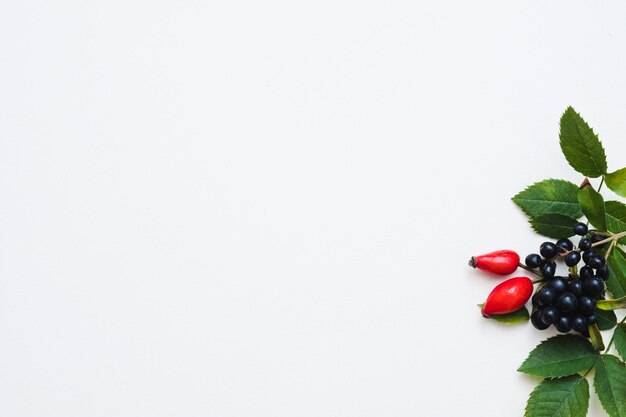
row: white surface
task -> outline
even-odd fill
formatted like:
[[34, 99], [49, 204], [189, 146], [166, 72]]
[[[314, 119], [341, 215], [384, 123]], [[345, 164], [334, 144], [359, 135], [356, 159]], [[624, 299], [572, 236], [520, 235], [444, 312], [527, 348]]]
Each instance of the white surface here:
[[[0, 403], [2, 416], [519, 416], [535, 380], [515, 372], [529, 350], [548, 335], [527, 327], [509, 328], [481, 319], [476, 306], [498, 281], [467, 268], [468, 256], [500, 248], [534, 251], [540, 242], [509, 198], [529, 183], [549, 177], [582, 180], [568, 168], [557, 145], [557, 122], [566, 105], [573, 104], [602, 136], [611, 169], [626, 166], [626, 31], [624, 2], [431, 2], [316, 2], [150, 1], [54, 2], [13, 0], [0, 3]], [[603, 415], [596, 401], [589, 415]]]

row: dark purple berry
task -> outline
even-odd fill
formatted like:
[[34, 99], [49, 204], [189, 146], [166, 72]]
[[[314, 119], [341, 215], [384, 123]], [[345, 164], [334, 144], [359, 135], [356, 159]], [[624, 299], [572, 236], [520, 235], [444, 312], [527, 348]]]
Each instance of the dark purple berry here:
[[604, 282], [599, 278], [594, 276], [589, 278], [585, 279], [583, 283], [583, 289], [585, 294], [591, 297], [596, 298], [600, 296], [604, 291]]
[[587, 330], [587, 320], [585, 316], [581, 315], [575, 315], [572, 321], [572, 328], [576, 331], [580, 333], [581, 333]]
[[533, 326], [539, 330], [544, 330], [548, 328], [550, 324], [545, 324], [541, 319], [543, 311], [539, 309], [532, 313], [531, 318], [531, 322]]
[[587, 321], [588, 325], [592, 325], [596, 323], [597, 321], [597, 316], [594, 314], [592, 314], [587, 316]]
[[580, 261], [581, 260], [581, 256], [579, 252], [570, 252], [565, 258], [565, 264], [570, 267], [577, 265]]
[[548, 259], [553, 258], [558, 254], [558, 248], [556, 244], [551, 242], [545, 242], [541, 244], [540, 249], [540, 253], [543, 257]]
[[533, 268], [537, 268], [541, 266], [542, 260], [540, 255], [536, 254], [529, 254], [525, 259], [525, 263], [527, 267]]
[[576, 297], [571, 293], [567, 292], [560, 295], [557, 300], [556, 304], [559, 309], [560, 313], [569, 313], [574, 312], [577, 308], [578, 302]]
[[573, 231], [576, 235], [583, 236], [587, 234], [588, 232], [588, 227], [585, 223], [577, 222], [573, 227]]
[[550, 263], [545, 263], [541, 268], [541, 272], [543, 277], [547, 279], [553, 278], [556, 272], [556, 266], [554, 262], [548, 262]]
[[549, 306], [545, 308], [544, 307], [541, 317], [541, 319], [544, 323], [549, 325], [554, 323], [558, 320], [559, 316], [559, 312], [557, 308], [554, 306]]
[[599, 269], [603, 267], [605, 265], [605, 261], [603, 257], [597, 254], [592, 254], [590, 255], [589, 255], [587, 264], [591, 267], [595, 269]]
[[573, 244], [570, 239], [564, 238], [563, 239], [559, 239], [556, 243], [557, 246], [561, 252], [567, 252], [572, 250], [573, 248]]
[[571, 281], [570, 281], [568, 285], [568, 291], [572, 293], [576, 296], [578, 297], [582, 295], [583, 293], [583, 282], [579, 279], [575, 279]]
[[594, 272], [592, 268], [589, 266], [584, 266], [580, 269], [580, 273], [579, 274], [581, 279], [583, 280], [590, 277], [594, 276]]
[[581, 239], [578, 246], [581, 250], [586, 251], [590, 250], [592, 246], [592, 244], [591, 239], [587, 238], [582, 238], [584, 239]]
[[608, 265], [605, 264], [605, 266], [597, 270], [597, 276], [604, 280], [605, 281], [609, 279], [610, 275], [610, 270], [608, 266]]
[[541, 306], [546, 306], [551, 304], [555, 299], [557, 295], [555, 289], [547, 286], [537, 292], [537, 297], [538, 305]]
[[554, 277], [548, 282], [547, 287], [551, 287], [555, 290], [557, 294], [561, 294], [562, 293], [567, 289], [568, 284], [566, 280], [562, 277]]
[[566, 316], [560, 316], [556, 323], [555, 322], [555, 327], [558, 331], [562, 333], [566, 333], [570, 331], [572, 327], [572, 325], [570, 317]]
[[592, 297], [585, 295], [583, 295], [578, 298], [578, 311], [583, 314], [586, 315], [592, 314], [594, 310], [596, 303]]

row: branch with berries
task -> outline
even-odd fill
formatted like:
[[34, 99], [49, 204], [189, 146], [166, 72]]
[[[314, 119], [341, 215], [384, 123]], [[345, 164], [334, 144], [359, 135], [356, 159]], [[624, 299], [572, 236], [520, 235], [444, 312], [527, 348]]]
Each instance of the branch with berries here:
[[[560, 147], [569, 165], [585, 177], [580, 186], [565, 180], [549, 179], [533, 184], [513, 197], [513, 201], [529, 218], [530, 225], [538, 234], [556, 240], [542, 242], [537, 253], [528, 254], [523, 262], [514, 250], [501, 250], [470, 258], [469, 264], [474, 268], [496, 275], [510, 275], [521, 269], [532, 275], [511, 278], [497, 285], [480, 306], [483, 317], [509, 324], [530, 322], [537, 330], [546, 330], [553, 326], [558, 334], [540, 343], [517, 370], [543, 379], [529, 396], [525, 412], [525, 417], [562, 416], [583, 417], [587, 415], [590, 393], [588, 378], [592, 378], [595, 391], [604, 409], [610, 417], [626, 417], [626, 316], [619, 320], [615, 312], [626, 308], [626, 204], [620, 201], [606, 201], [600, 193], [604, 185], [621, 197], [626, 197], [626, 168], [608, 173], [605, 151], [598, 137], [577, 112], [569, 106], [560, 120]], [[605, 347], [602, 331], [613, 333]], [[588, 178], [599, 178], [596, 189]], [[575, 235], [579, 238], [576, 244], [571, 240]], [[531, 309], [526, 306], [530, 299]]]

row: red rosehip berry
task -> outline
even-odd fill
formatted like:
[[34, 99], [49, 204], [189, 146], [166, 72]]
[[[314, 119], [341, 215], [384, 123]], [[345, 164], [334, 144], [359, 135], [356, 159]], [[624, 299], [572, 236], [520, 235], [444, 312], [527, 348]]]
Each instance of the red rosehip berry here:
[[518, 267], [520, 259], [519, 255], [515, 252], [510, 250], [500, 250], [481, 255], [472, 257], [469, 262], [469, 266], [500, 275], [508, 275], [513, 273]]
[[531, 280], [526, 277], [516, 277], [507, 280], [501, 283], [494, 288], [489, 295], [482, 309], [482, 313], [484, 317], [489, 317], [493, 315], [510, 313], [518, 310], [528, 301], [532, 294], [533, 290], [533, 285]]

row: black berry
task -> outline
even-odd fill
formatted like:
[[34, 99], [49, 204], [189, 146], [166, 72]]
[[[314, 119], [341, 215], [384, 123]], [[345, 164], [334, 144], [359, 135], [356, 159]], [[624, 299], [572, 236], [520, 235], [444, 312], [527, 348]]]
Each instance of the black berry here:
[[581, 333], [587, 330], [587, 320], [585, 316], [579, 315], [575, 315], [572, 321], [572, 328], [576, 331], [580, 333]]
[[537, 268], [541, 266], [542, 260], [540, 255], [536, 254], [529, 254], [525, 259], [525, 265], [531, 268]]
[[531, 318], [531, 322], [533, 326], [539, 330], [544, 330], [548, 328], [550, 324], [545, 324], [541, 319], [543, 311], [539, 309], [532, 313]]
[[578, 303], [577, 298], [571, 293], [567, 292], [560, 295], [557, 300], [557, 306], [561, 313], [570, 313], [575, 311], [577, 307]]
[[591, 247], [592, 243], [591, 240], [587, 238], [582, 238], [584, 239], [581, 239], [578, 246], [581, 250], [586, 251], [590, 250], [592, 246]]
[[592, 325], [596, 323], [597, 321], [597, 316], [594, 314], [592, 314], [587, 316], [587, 321], [588, 325]]
[[553, 278], [556, 272], [556, 266], [553, 261], [549, 263], [545, 263], [541, 268], [541, 272], [543, 277], [547, 279]]
[[547, 286], [538, 291], [537, 294], [537, 301], [539, 306], [545, 306], [549, 305], [553, 302], [557, 295], [557, 293], [554, 288], [548, 287]]
[[603, 257], [599, 255], [595, 254], [590, 254], [588, 258], [588, 260], [587, 264], [593, 268], [595, 269], [599, 269], [603, 267], [605, 265], [605, 261]]
[[588, 227], [586, 224], [579, 222], [573, 226], [573, 230], [576, 235], [583, 236], [587, 234], [588, 232]]
[[568, 285], [564, 278], [562, 277], [553, 277], [548, 283], [546, 288], [551, 287], [555, 290], [557, 294], [561, 294], [562, 293], [566, 290]]
[[563, 239], [559, 239], [556, 243], [557, 247], [561, 249], [564, 252], [571, 251], [573, 248], [573, 244], [570, 239], [564, 238]]
[[580, 278], [584, 280], [585, 279], [594, 276], [594, 272], [592, 268], [589, 266], [585, 266], [580, 269]]
[[565, 264], [570, 267], [577, 265], [580, 262], [581, 256], [579, 252], [570, 252], [565, 258]]
[[604, 291], [604, 285], [603, 280], [599, 278], [594, 276], [584, 280], [583, 285], [584, 292], [588, 295], [595, 298], [599, 297]]
[[555, 323], [558, 319], [559, 317], [559, 313], [558, 309], [554, 306], [549, 306], [542, 310], [544, 311], [542, 312], [541, 318], [543, 322], [544, 323], [548, 325]]
[[558, 248], [555, 243], [549, 242], [545, 242], [541, 244], [540, 249], [540, 254], [545, 258], [554, 258], [558, 253]]
[[566, 333], [570, 331], [572, 327], [570, 317], [566, 316], [560, 316], [556, 323], [555, 322], [555, 327], [558, 331], [562, 333]]
[[597, 270], [597, 276], [601, 278], [606, 281], [610, 276], [610, 270], [608, 266], [608, 265], [605, 264], [605, 266]]
[[578, 311], [584, 315], [588, 315], [593, 313], [595, 307], [595, 303], [594, 299], [586, 295], [585, 295], [578, 297]]
[[570, 281], [568, 285], [568, 291], [572, 293], [577, 296], [581, 296], [583, 293], [583, 282], [579, 279], [575, 279], [571, 281]]

